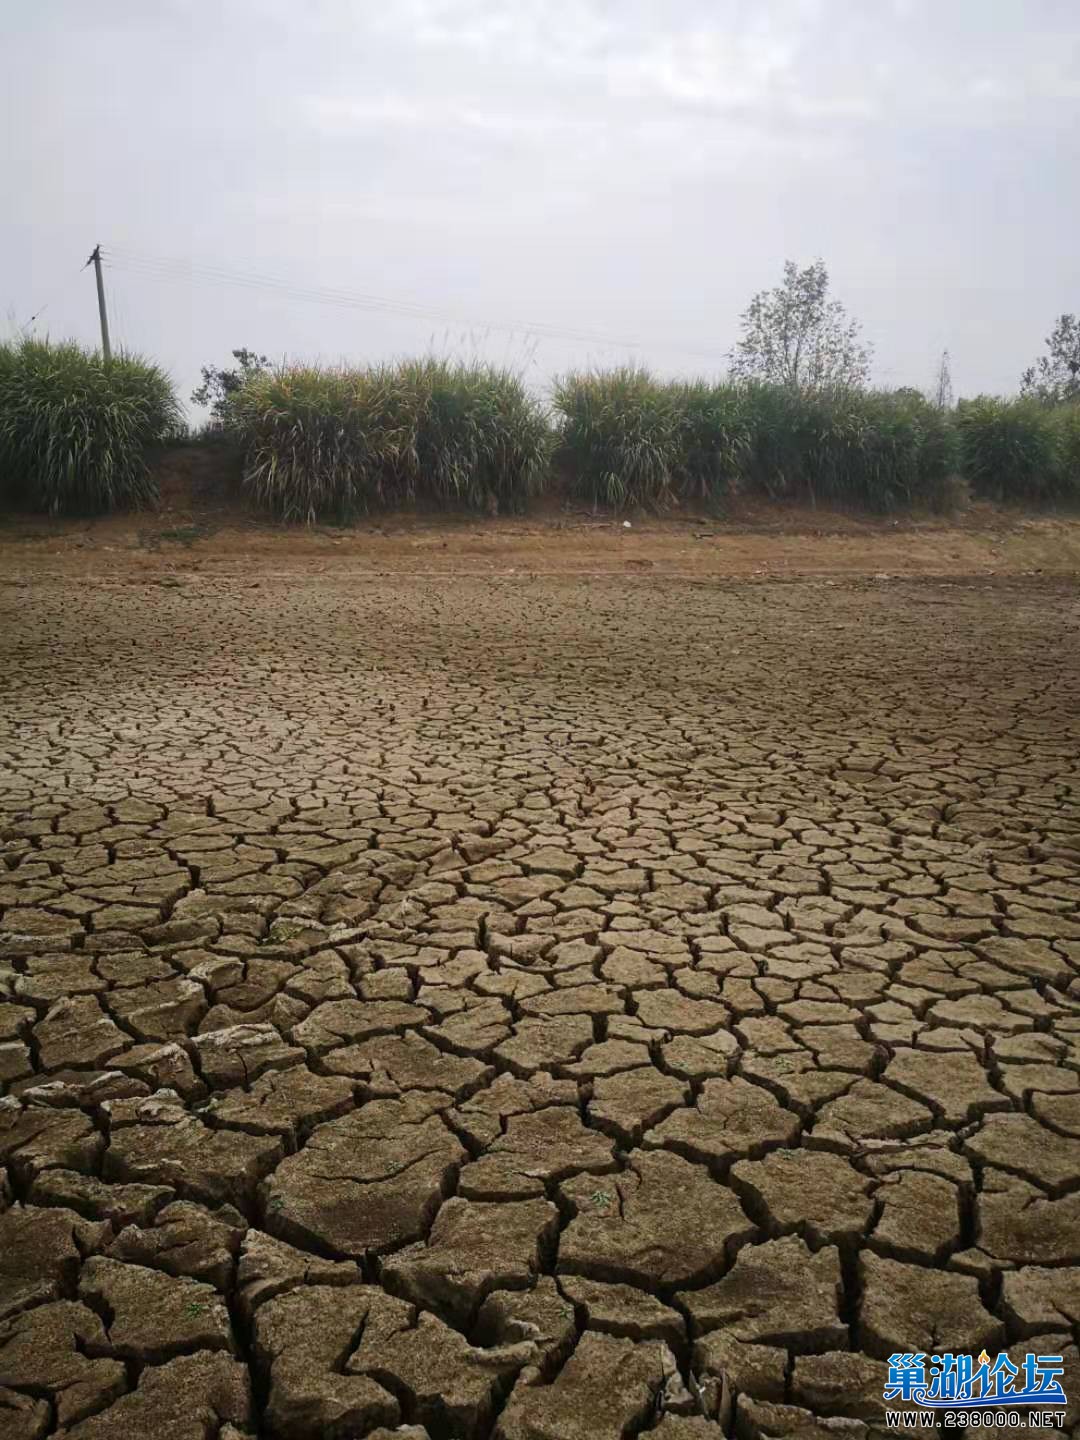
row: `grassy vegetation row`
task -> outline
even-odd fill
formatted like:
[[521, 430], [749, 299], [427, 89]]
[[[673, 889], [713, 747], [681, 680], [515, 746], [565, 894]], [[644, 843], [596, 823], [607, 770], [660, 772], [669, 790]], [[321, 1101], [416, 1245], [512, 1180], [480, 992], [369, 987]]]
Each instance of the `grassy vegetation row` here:
[[255, 498], [289, 520], [341, 515], [411, 502], [517, 509], [548, 485], [552, 460], [574, 496], [596, 505], [661, 509], [675, 504], [720, 502], [734, 493], [760, 493], [774, 499], [853, 506], [884, 512], [905, 508], [943, 509], [955, 499], [957, 476], [966, 475], [980, 497], [1026, 501], [1080, 497], [1080, 409], [1048, 409], [1029, 401], [972, 400], [952, 412], [940, 411], [916, 391], [806, 393], [775, 386], [662, 381], [634, 368], [570, 375], [555, 384], [550, 418], [514, 375], [487, 367], [427, 361], [357, 370], [299, 367], [253, 376], [232, 402], [233, 427], [246, 452], [245, 477]]
[[1037, 502], [1080, 499], [1080, 403], [1047, 408], [1034, 399], [1001, 400], [989, 396], [959, 403], [954, 417], [960, 445], [960, 466], [975, 496], [998, 501]]
[[560, 421], [560, 452], [577, 493], [595, 503], [614, 505], [661, 505], [692, 500], [719, 500], [732, 491], [759, 491], [775, 498], [833, 502], [886, 511], [903, 506], [940, 506], [947, 500], [957, 457], [956, 438], [947, 416], [914, 391], [806, 393], [775, 386], [664, 382], [639, 369], [624, 369], [570, 376], [556, 385], [554, 401]]
[[182, 425], [181, 412], [169, 379], [157, 366], [126, 354], [105, 365], [100, 355], [71, 344], [55, 345], [28, 339], [0, 346], [0, 494], [10, 502], [50, 513], [108, 509], [152, 500], [156, 490], [147, 465], [147, 447], [166, 439]]
[[[738, 492], [887, 511], [907, 507], [942, 508], [954, 498], [957, 474], [982, 498], [1021, 502], [1080, 501], [1080, 407], [981, 397], [942, 412], [913, 390], [805, 392], [779, 386], [662, 381], [634, 368], [570, 375], [555, 383], [550, 410], [504, 369], [431, 360], [361, 368], [295, 366], [252, 373], [228, 401], [226, 434], [243, 452], [245, 484], [256, 501], [285, 519], [345, 518], [370, 509], [411, 504], [514, 510], [555, 482], [590, 504], [660, 509], [674, 504], [718, 502]], [[156, 498], [146, 451], [177, 433], [182, 421], [174, 393], [162, 370], [135, 357], [121, 356], [110, 363], [74, 345], [24, 341], [0, 346], [0, 498], [48, 512], [110, 509]]]
[[541, 488], [548, 472], [553, 439], [545, 411], [512, 373], [489, 367], [428, 360], [362, 369], [297, 367], [252, 376], [231, 402], [231, 423], [245, 451], [245, 482], [257, 500], [286, 519], [344, 518], [369, 508], [416, 503], [518, 510]]

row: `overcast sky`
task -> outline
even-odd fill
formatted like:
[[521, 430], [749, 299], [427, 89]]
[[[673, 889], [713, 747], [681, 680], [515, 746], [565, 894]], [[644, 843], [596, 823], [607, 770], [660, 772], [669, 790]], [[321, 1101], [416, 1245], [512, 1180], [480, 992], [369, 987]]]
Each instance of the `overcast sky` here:
[[[1074, 0], [493, 0], [39, 0], [6, 0], [0, 15], [3, 205], [0, 221], [0, 322], [7, 332], [45, 304], [36, 332], [94, 341], [98, 324], [91, 271], [76, 273], [96, 241], [105, 248], [114, 340], [160, 359], [187, 395], [203, 362], [220, 362], [239, 344], [288, 357], [362, 360], [435, 349], [521, 364], [536, 383], [564, 367], [641, 358], [663, 373], [721, 372], [749, 296], [779, 279], [783, 260], [825, 257], [836, 294], [864, 324], [879, 384], [930, 384], [943, 346], [950, 349], [958, 393], [1011, 390], [1061, 312], [1080, 310], [1080, 4]], [[369, 295], [453, 318], [305, 301], [284, 289], [232, 280], [238, 274]], [[528, 329], [529, 321], [582, 337], [552, 337]], [[200, 266], [193, 282], [165, 258]]]

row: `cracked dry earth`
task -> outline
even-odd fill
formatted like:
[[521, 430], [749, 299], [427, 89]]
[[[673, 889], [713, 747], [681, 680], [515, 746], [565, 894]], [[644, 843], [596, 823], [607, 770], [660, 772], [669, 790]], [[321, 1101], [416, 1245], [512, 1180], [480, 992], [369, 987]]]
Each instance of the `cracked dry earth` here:
[[882, 1434], [885, 1358], [897, 1350], [1062, 1353], [1072, 1434], [1080, 1414], [1080, 594], [1065, 583], [725, 584], [544, 578], [341, 578], [298, 574], [155, 584], [44, 578], [3, 592], [4, 733], [0, 748], [0, 1429], [5, 1440], [300, 1440], [344, 1437], [569, 1440], [867, 1437]]

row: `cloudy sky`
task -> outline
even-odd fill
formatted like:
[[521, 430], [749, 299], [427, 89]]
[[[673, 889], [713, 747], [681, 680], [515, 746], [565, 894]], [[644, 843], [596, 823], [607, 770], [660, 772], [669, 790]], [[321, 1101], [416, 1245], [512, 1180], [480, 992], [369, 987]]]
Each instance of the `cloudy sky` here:
[[97, 320], [91, 271], [78, 271], [96, 241], [105, 249], [114, 339], [159, 358], [188, 392], [201, 366], [244, 344], [278, 357], [372, 359], [432, 349], [521, 365], [538, 384], [565, 367], [641, 358], [663, 373], [721, 372], [749, 296], [778, 279], [784, 259], [826, 258], [836, 293], [864, 324], [879, 383], [928, 385], [946, 346], [959, 393], [1010, 390], [1062, 310], [1080, 311], [1080, 11], [1075, 0], [368, 0], [45, 0], [8, 4], [1, 11], [4, 206], [0, 218], [0, 325], [8, 333], [43, 307], [36, 332], [94, 340]]

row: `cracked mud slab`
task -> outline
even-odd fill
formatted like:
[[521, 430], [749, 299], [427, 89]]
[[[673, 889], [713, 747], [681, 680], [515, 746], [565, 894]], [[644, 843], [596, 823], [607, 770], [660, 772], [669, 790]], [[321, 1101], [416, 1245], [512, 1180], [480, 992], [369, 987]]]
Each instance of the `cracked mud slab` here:
[[1060, 1350], [1080, 1406], [1080, 593], [1065, 582], [725, 583], [282, 573], [158, 585], [54, 578], [0, 590], [0, 1428], [16, 1440], [345, 1440], [593, 1440], [649, 1433], [661, 1440], [881, 1435], [884, 1363], [893, 1350]]

